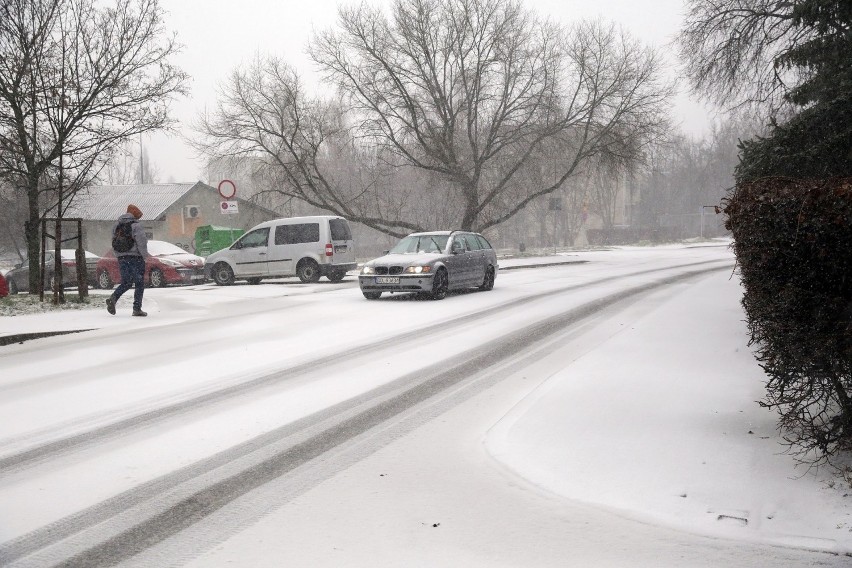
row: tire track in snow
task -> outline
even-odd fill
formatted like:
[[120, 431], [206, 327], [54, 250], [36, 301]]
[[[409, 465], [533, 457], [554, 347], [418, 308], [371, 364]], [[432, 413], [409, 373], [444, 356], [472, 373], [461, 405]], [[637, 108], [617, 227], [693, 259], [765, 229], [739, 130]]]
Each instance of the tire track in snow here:
[[[79, 431], [79, 423], [92, 421], [91, 417], [76, 420], [36, 432], [34, 437], [47, 440], [0, 457], [0, 475], [33, 466], [55, 457], [186, 414], [278, 384], [293, 380], [316, 369], [320, 360], [311, 360], [271, 373], [213, 390], [198, 389], [175, 401], [174, 395], [164, 396], [162, 405], [149, 401], [147, 409], [127, 417]], [[425, 335], [441, 333], [488, 317], [497, 312], [518, 307], [546, 298], [606, 283], [649, 274], [720, 264], [727, 268], [732, 265], [728, 260], [712, 260], [644, 270], [562, 287], [500, 304], [447, 321], [441, 322], [394, 336], [393, 346], [380, 341], [325, 355], [321, 362], [326, 365], [347, 361], [351, 358], [389, 350], [397, 350], [400, 346], [413, 341], [422, 341]], [[4, 445], [26, 446], [27, 435], [11, 440], [3, 440]], [[78, 432], [70, 435], [61, 434], [70, 430]]]
[[[729, 269], [732, 265], [713, 262], [716, 266], [687, 271], [635, 286], [586, 303], [535, 323], [430, 367], [399, 378], [395, 382], [249, 441], [202, 461], [142, 485], [0, 546], [0, 558], [19, 566], [52, 565], [91, 567], [112, 565], [133, 556], [190, 526], [252, 490], [287, 473], [456, 385], [463, 383], [467, 378], [499, 365], [559, 331], [576, 324], [621, 301], [633, 298], [661, 287], [715, 271]], [[463, 318], [468, 322], [478, 319], [478, 313]], [[550, 296], [567, 290], [545, 292]], [[489, 313], [506, 305], [484, 310]]]

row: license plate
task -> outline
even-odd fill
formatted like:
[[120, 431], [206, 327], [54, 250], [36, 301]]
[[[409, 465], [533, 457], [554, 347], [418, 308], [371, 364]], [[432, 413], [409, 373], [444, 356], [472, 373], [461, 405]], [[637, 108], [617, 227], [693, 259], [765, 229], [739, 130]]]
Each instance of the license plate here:
[[376, 277], [376, 284], [399, 284], [400, 280], [400, 277]]

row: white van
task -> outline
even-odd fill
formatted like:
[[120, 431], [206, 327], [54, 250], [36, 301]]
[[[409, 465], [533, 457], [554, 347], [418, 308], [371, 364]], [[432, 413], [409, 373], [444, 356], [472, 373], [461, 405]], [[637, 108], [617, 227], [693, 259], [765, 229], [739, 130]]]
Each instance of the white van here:
[[356, 269], [354, 243], [347, 219], [337, 216], [310, 216], [278, 219], [261, 223], [244, 234], [228, 248], [216, 252], [206, 257], [205, 268], [206, 276], [220, 285], [231, 285], [236, 280], [246, 280], [251, 284], [258, 284], [263, 278], [297, 276], [304, 282], [317, 282], [322, 275], [334, 282], [342, 281], [347, 271]]

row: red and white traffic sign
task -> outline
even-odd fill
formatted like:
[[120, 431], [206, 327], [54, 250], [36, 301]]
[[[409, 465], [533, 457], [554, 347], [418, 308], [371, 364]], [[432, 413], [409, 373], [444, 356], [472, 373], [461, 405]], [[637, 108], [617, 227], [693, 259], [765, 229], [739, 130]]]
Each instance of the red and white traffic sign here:
[[238, 214], [238, 201], [220, 201], [220, 212], [223, 214]]
[[221, 197], [225, 200], [229, 200], [233, 198], [236, 194], [236, 186], [234, 182], [227, 179], [223, 179], [218, 185], [218, 191]]

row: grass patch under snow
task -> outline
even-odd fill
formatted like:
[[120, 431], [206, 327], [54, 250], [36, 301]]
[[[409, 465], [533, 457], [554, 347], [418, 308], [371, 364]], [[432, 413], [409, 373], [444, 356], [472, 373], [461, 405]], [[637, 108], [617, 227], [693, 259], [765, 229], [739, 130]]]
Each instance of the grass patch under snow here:
[[90, 296], [82, 300], [77, 293], [71, 293], [65, 292], [65, 304], [54, 305], [51, 293], [46, 295], [44, 301], [40, 301], [38, 296], [26, 294], [10, 295], [4, 298], [0, 298], [0, 317], [52, 312], [62, 310], [75, 310], [99, 308], [103, 308], [103, 298]]

